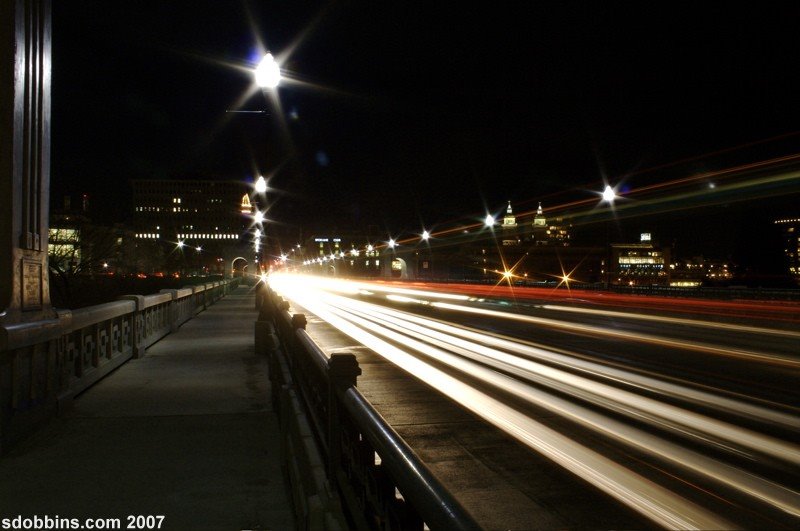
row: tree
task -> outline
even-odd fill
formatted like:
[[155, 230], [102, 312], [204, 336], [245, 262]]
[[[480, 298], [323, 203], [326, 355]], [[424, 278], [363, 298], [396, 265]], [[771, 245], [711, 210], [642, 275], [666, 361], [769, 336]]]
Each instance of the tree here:
[[84, 290], [78, 290], [78, 279], [107, 273], [114, 270], [112, 265], [115, 257], [119, 256], [121, 238], [113, 228], [82, 224], [73, 226], [54, 227], [50, 229], [48, 253], [51, 287], [51, 294], [56, 305], [75, 308], [85, 296]]

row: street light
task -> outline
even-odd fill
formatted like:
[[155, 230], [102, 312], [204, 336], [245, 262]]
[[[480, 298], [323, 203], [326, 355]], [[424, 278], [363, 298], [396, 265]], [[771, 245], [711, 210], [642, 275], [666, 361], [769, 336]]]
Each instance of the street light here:
[[[610, 225], [611, 219], [606, 219], [606, 248], [605, 281], [605, 285], [606, 289], [610, 289], [611, 283], [611, 264], [612, 256], [610, 244]], [[602, 193], [602, 201], [603, 201], [609, 204], [610, 209], [613, 209], [614, 201], [616, 197], [615, 190], [609, 185], [606, 186]]]
[[[271, 53], [266, 53], [256, 68], [254, 74], [256, 84], [263, 90], [266, 97], [267, 95], [264, 89], [275, 89], [280, 82], [281, 78], [280, 68]], [[256, 181], [254, 187], [257, 196], [264, 196], [263, 207], [266, 208], [266, 200], [267, 182], [261, 174]], [[264, 215], [258, 208], [258, 197], [254, 197], [254, 201], [256, 205], [256, 211], [254, 217], [255, 222], [260, 226], [264, 220]], [[256, 251], [256, 260], [261, 268], [261, 261], [258, 255], [259, 249], [257, 246]], [[256, 245], [260, 246], [261, 233], [258, 234]]]
[[259, 87], [272, 89], [278, 86], [281, 79], [280, 69], [277, 63], [271, 53], [267, 53], [259, 63], [255, 71], [255, 78], [256, 82]]
[[259, 176], [255, 183], [254, 187], [256, 192], [260, 194], [264, 194], [267, 190], [267, 186], [266, 181], [263, 176]]
[[490, 228], [494, 226], [495, 222], [495, 218], [491, 214], [487, 214], [485, 219], [484, 222], [485, 226]]

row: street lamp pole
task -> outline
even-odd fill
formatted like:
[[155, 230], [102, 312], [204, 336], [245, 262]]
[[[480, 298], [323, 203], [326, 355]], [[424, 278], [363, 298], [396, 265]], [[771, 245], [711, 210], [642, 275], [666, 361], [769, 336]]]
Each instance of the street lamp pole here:
[[[611, 265], [612, 255], [610, 241], [610, 226], [611, 220], [610, 218], [606, 220], [606, 244], [605, 253], [606, 257], [605, 264], [605, 289], [609, 290], [611, 286]], [[607, 184], [602, 194], [603, 201], [608, 203], [611, 211], [613, 209], [614, 201], [616, 197], [614, 190], [610, 185]]]
[[[255, 193], [253, 198], [253, 202], [256, 210], [255, 215], [255, 220], [257, 225], [255, 241], [255, 245], [256, 259], [259, 263], [259, 274], [261, 271], [261, 265], [264, 259], [259, 259], [259, 252], [263, 257], [263, 252], [261, 252], [262, 240], [262, 236], [265, 236], [266, 228], [264, 225], [264, 216], [260, 208], [262, 201], [265, 211], [267, 206], [266, 199], [267, 184], [263, 176], [259, 176], [254, 185]], [[266, 243], [265, 237], [263, 242]]]
[[[281, 75], [280, 68], [271, 53], [266, 53], [254, 71], [254, 76], [256, 84], [261, 88], [265, 96], [269, 96], [265, 91], [276, 89], [281, 80]], [[266, 212], [267, 205], [266, 201], [267, 183], [263, 176], [259, 176], [254, 185], [255, 191], [254, 201], [256, 210], [255, 214], [258, 227], [258, 235], [255, 242], [256, 250], [256, 259], [259, 260], [258, 258], [263, 236], [265, 248], [267, 243], [266, 234], [266, 227], [261, 225], [264, 220], [262, 211], [259, 208], [260, 199], [263, 199], [263, 206]], [[265, 253], [261, 251], [262, 258]], [[259, 262], [264, 263], [263, 258]]]

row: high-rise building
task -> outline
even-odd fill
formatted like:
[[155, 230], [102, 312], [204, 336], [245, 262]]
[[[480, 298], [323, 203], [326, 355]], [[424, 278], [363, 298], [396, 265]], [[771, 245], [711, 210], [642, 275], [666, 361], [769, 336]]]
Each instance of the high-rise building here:
[[251, 187], [245, 182], [231, 181], [170, 180], [132, 180], [134, 211], [133, 223], [137, 239], [164, 240], [174, 242], [183, 241], [188, 245], [199, 245], [217, 242], [236, 242], [243, 236], [249, 225], [253, 208], [250, 197]]
[[[145, 268], [145, 273], [155, 273], [160, 271], [193, 274], [221, 274], [231, 257], [244, 256], [250, 261], [250, 250], [256, 237], [261, 242], [264, 238], [263, 234], [256, 236], [252, 227], [258, 199], [254, 196], [252, 187], [249, 183], [236, 181], [176, 180], [132, 180], [134, 210], [133, 223], [135, 236], [140, 255], [161, 257]], [[254, 262], [258, 262], [260, 250], [256, 245]]]
[[551, 218], [547, 218], [544, 214], [542, 206], [540, 201], [532, 225], [530, 236], [531, 241], [536, 245], [544, 245], [567, 246], [570, 244], [570, 240], [569, 225], [564, 223], [564, 219], [559, 217]]

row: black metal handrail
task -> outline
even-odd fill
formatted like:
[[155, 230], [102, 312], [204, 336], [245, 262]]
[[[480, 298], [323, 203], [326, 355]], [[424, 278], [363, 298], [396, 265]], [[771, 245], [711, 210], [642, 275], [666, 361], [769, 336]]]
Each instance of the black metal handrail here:
[[305, 315], [289, 313], [289, 305], [267, 286], [259, 286], [260, 320], [273, 322], [280, 348], [270, 350], [270, 362], [272, 384], [293, 388], [301, 398], [325, 460], [328, 477], [340, 495], [343, 510], [350, 526], [359, 529], [424, 529], [426, 524], [430, 529], [463, 530], [482, 529], [411, 448], [357, 389], [356, 380], [361, 371], [353, 354], [336, 353], [329, 358], [307, 333]]

